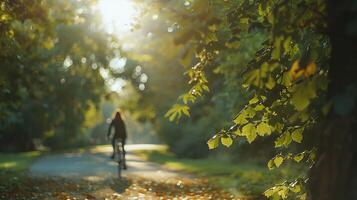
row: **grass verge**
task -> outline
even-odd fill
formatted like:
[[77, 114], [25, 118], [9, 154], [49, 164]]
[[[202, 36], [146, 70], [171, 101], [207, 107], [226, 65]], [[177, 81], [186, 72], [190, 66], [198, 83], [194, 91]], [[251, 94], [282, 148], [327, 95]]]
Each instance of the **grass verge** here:
[[[37, 158], [44, 153], [36, 150], [31, 152], [17, 153], [0, 153], [0, 193], [2, 193], [13, 189], [14, 188], [21, 188], [20, 186], [27, 181], [28, 177], [27, 173], [30, 166], [36, 158]], [[1, 196], [0, 199], [4, 199]]]
[[7, 154], [3, 153], [0, 153], [0, 171], [4, 171], [4, 170], [8, 171], [19, 172], [23, 172], [27, 170], [34, 160], [42, 154], [42, 152], [38, 151], [31, 151], [33, 152], [17, 153], [11, 153]]
[[238, 197], [253, 199], [260, 199], [265, 198], [261, 195], [265, 190], [273, 186], [286, 180], [300, 176], [305, 174], [306, 169], [292, 164], [274, 170], [270, 170], [264, 165], [259, 164], [255, 162], [248, 162], [233, 163], [226, 160], [212, 159], [209, 158], [205, 159], [186, 159], [178, 158], [173, 154], [164, 149], [160, 150], [148, 151], [136, 151], [138, 155], [146, 160], [152, 161], [160, 164], [169, 169], [187, 172], [202, 177], [208, 178], [210, 182], [229, 191]]

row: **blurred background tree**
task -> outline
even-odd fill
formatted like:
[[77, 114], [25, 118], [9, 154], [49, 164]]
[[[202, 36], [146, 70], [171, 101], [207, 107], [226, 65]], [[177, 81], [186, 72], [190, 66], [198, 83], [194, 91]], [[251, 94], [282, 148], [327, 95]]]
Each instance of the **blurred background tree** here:
[[[34, 149], [34, 141], [42, 141], [46, 145], [53, 148], [60, 148], [90, 143], [90, 137], [87, 133], [93, 128], [97, 128], [100, 123], [102, 127], [100, 135], [104, 133], [106, 118], [111, 117], [110, 113], [119, 106], [118, 102], [112, 105], [111, 110], [105, 110], [105, 98], [110, 92], [107, 86], [109, 81], [116, 81], [118, 77], [130, 79], [130, 72], [118, 73], [118, 66], [120, 69], [121, 50], [115, 38], [105, 30], [97, 10], [91, 8], [97, 1], [52, 1], [36, 0], [31, 3], [24, 1], [1, 1], [1, 56], [0, 91], [1, 102], [0, 107], [0, 150], [5, 151], [20, 151]], [[136, 90], [129, 99], [123, 100], [117, 96], [112, 98], [121, 100], [122, 107], [133, 107], [129, 102], [135, 102]], [[133, 70], [128, 63], [128, 71]], [[101, 110], [106, 113], [101, 115]]]
[[[31, 4], [23, 0], [3, 0], [0, 9], [1, 50], [0, 97], [0, 149], [4, 151], [33, 150], [36, 139], [53, 148], [61, 148], [80, 144], [103, 143], [102, 132], [106, 132], [106, 121], [117, 107], [123, 109], [128, 123], [133, 131], [132, 142], [139, 138], [158, 143], [157, 135], [178, 157], [202, 158], [210, 155], [220, 159], [240, 160], [258, 156], [260, 162], [269, 160], [267, 164], [271, 170], [289, 162], [298, 163], [312, 168], [309, 180], [305, 170], [300, 176], [273, 187], [265, 193], [268, 197], [285, 199], [289, 195], [304, 199], [309, 188], [312, 196], [319, 196], [323, 199], [336, 199], [345, 195], [352, 197], [354, 193], [347, 193], [344, 187], [347, 183], [353, 187], [356, 179], [352, 167], [356, 162], [354, 128], [356, 121], [356, 80], [354, 76], [356, 72], [354, 54], [356, 46], [355, 22], [356, 4], [352, 1], [298, 0], [294, 1], [282, 0], [265, 1], [255, 0], [224, 1], [218, 0], [154, 1], [132, 1], [140, 12], [136, 17], [131, 16], [129, 7], [121, 8], [125, 15], [118, 15], [113, 4], [100, 4], [101, 1], [56, 1], [34, 0]], [[104, 21], [111, 18], [137, 18], [130, 26], [132, 30], [127, 34], [118, 33], [115, 26], [108, 28]], [[106, 15], [100, 17], [97, 2], [100, 9], [106, 9]], [[234, 144], [229, 150], [216, 148], [220, 145], [229, 147]], [[209, 153], [207, 146], [211, 149], [215, 149], [215, 153]], [[310, 179], [310, 188], [304, 186]], [[345, 172], [343, 177], [337, 174], [341, 171]], [[326, 183], [316, 188], [317, 183]], [[339, 132], [338, 137], [333, 132]]]

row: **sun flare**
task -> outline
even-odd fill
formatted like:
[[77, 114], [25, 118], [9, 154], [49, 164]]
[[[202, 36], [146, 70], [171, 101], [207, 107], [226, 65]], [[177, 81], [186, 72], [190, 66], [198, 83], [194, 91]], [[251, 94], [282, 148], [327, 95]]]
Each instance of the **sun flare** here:
[[112, 33], [117, 32], [125, 32], [130, 30], [134, 22], [135, 18], [138, 14], [138, 11], [131, 0], [99, 0], [98, 4], [98, 8], [102, 17], [103, 22], [108, 32]]

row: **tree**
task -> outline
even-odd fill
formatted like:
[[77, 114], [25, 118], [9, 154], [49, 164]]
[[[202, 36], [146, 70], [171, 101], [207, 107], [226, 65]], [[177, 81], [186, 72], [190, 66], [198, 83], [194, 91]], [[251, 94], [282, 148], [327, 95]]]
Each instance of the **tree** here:
[[327, 101], [332, 102], [332, 108], [327, 117], [324, 130], [319, 133], [318, 150], [316, 162], [310, 172], [309, 188], [311, 193], [311, 199], [331, 200], [334, 199], [356, 199], [357, 196], [354, 188], [356, 181], [356, 174], [355, 170], [357, 161], [356, 158], [356, 131], [355, 126], [357, 123], [356, 114], [357, 87], [356, 89], [357, 80], [355, 76], [357, 72], [357, 60], [354, 54], [357, 49], [357, 33], [354, 24], [356, 23], [357, 9], [355, 1], [327, 1], [327, 10], [328, 34], [331, 45], [331, 50], [329, 74], [329, 82], [327, 94]]
[[[241, 84], [236, 78], [238, 74], [230, 76], [234, 83], [230, 82], [230, 86], [228, 90], [223, 90], [225, 83], [223, 77], [214, 72], [210, 71], [204, 76], [211, 80], [210, 89], [214, 95], [199, 99], [191, 108], [190, 117], [188, 120], [181, 120], [180, 123], [170, 123], [163, 117], [173, 101], [189, 87], [186, 84], [187, 78], [181, 75], [195, 62], [195, 48], [194, 44], [183, 40], [185, 36], [183, 34], [181, 40], [176, 35], [181, 34], [178, 25], [173, 21], [166, 20], [172, 16], [172, 8], [184, 5], [177, 2], [170, 2], [170, 6], [161, 7], [149, 2], [143, 7], [147, 8], [144, 15], [140, 16], [139, 29], [134, 30], [130, 38], [126, 38], [129, 43], [135, 47], [128, 53], [128, 57], [140, 61], [140, 66], [142, 66], [142, 73], [147, 74], [149, 78], [144, 91], [142, 91], [142, 97], [138, 108], [139, 112], [144, 112], [150, 108], [151, 114], [150, 120], [155, 124], [156, 130], [162, 141], [169, 145], [170, 149], [178, 156], [195, 158], [208, 156], [208, 151], [205, 140], [210, 136], [211, 132], [206, 130], [218, 130], [229, 122], [231, 116], [237, 109], [232, 107], [242, 104], [242, 93], [237, 93], [233, 95], [227, 95], [227, 93], [233, 94], [236, 89], [234, 86]], [[188, 113], [188, 106], [179, 106], [181, 112], [177, 112], [177, 115], [184, 115]], [[190, 95], [183, 95], [178, 98], [187, 102], [191, 102]], [[243, 49], [253, 54], [251, 49]], [[242, 59], [247, 62], [243, 54]], [[196, 24], [192, 25], [193, 30]], [[220, 95], [220, 99], [215, 97]], [[191, 26], [188, 20], [187, 24]], [[173, 121], [177, 120], [172, 118]]]
[[[354, 139], [352, 126], [356, 124], [355, 113], [356, 92], [354, 75], [356, 71], [354, 58], [356, 34], [352, 24], [355, 23], [355, 7], [351, 0], [342, 2], [301, 0], [297, 1], [280, 0], [272, 1], [218, 1], [199, 0], [186, 2], [173, 8], [172, 3], [166, 3], [162, 8], [169, 10], [171, 18], [180, 28], [177, 32], [177, 41], [186, 44], [193, 44], [197, 60], [196, 65], [187, 71], [192, 87], [183, 97], [181, 104], [174, 106], [168, 113], [169, 118], [174, 119], [190, 103], [187, 99], [194, 101], [208, 90], [208, 81], [205, 75], [208, 71], [214, 71], [223, 75], [228, 84], [233, 82], [229, 79], [232, 74], [243, 74], [243, 85], [251, 95], [247, 104], [234, 118], [234, 124], [226, 129], [219, 132], [208, 141], [209, 148], [215, 148], [221, 143], [226, 146], [230, 146], [234, 140], [240, 140], [243, 136], [250, 144], [262, 137], [270, 136], [275, 138], [274, 146], [281, 151], [267, 163], [269, 168], [278, 167], [289, 160], [300, 162], [304, 161], [313, 166], [309, 177], [303, 177], [283, 183], [266, 191], [266, 196], [285, 199], [290, 194], [298, 193], [299, 198], [305, 198], [304, 182], [309, 181], [309, 197], [313, 199], [337, 199], [343, 197], [352, 198], [354, 194], [347, 185], [353, 185], [355, 179], [352, 170], [354, 159]], [[252, 37], [261, 35], [262, 40], [254, 39], [258, 44], [255, 54], [244, 67], [237, 67], [239, 61], [231, 59], [252, 43], [245, 43]], [[311, 143], [303, 152], [290, 152], [295, 149], [290, 147], [305, 142]], [[305, 133], [309, 130], [321, 138], [318, 143], [313, 139], [306, 141]], [[322, 132], [312, 129], [324, 122], [328, 123], [326, 131]], [[226, 67], [235, 63], [235, 68]], [[342, 176], [338, 175], [341, 171], [345, 172]]]
[[83, 130], [83, 124], [86, 118], [85, 113], [91, 108], [97, 106], [101, 99], [106, 93], [105, 80], [101, 74], [111, 69], [107, 66], [111, 59], [117, 56], [120, 50], [115, 39], [101, 28], [99, 19], [91, 7], [93, 1], [82, 2], [78, 1], [51, 1], [37, 0], [30, 2], [22, 0], [10, 1], [1, 1], [0, 25], [1, 33], [0, 46], [1, 44], [0, 95], [1, 99], [0, 106], [0, 136], [1, 150], [28, 150], [33, 148], [32, 142], [34, 138], [44, 140], [52, 147], [59, 147], [72, 144], [79, 138]]

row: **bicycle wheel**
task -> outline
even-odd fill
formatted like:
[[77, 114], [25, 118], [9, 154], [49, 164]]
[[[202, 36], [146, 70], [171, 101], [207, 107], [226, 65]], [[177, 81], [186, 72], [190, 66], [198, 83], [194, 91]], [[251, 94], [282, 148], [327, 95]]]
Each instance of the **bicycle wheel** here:
[[123, 152], [121, 151], [121, 147], [122, 143], [118, 140], [118, 142], [116, 144], [117, 157], [118, 165], [118, 177], [121, 178], [121, 173], [124, 168]]

